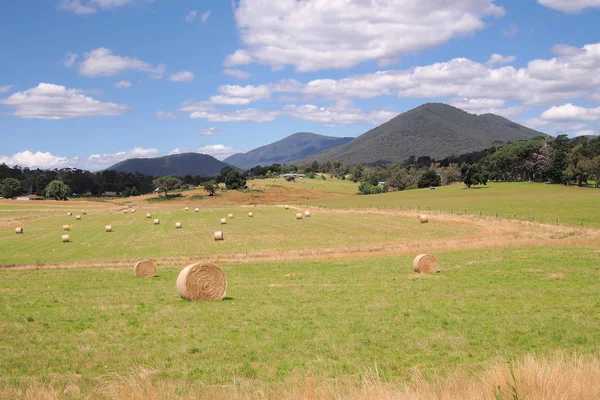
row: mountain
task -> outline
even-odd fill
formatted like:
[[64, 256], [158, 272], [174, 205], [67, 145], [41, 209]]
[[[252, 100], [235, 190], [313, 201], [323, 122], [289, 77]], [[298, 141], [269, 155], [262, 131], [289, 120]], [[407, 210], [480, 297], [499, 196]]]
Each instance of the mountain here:
[[183, 177], [187, 175], [209, 177], [215, 177], [225, 167], [231, 166], [208, 155], [196, 153], [184, 153], [155, 158], [139, 158], [129, 159], [118, 163], [106, 169], [120, 172], [137, 172], [157, 177], [160, 176], [170, 176]]
[[353, 163], [372, 164], [404, 161], [411, 156], [428, 156], [438, 160], [451, 156], [469, 153], [489, 148], [495, 141], [510, 142], [529, 139], [545, 134], [520, 125], [505, 118], [492, 114], [474, 115], [449, 105], [440, 103], [428, 103], [399, 115], [391, 120], [363, 134], [351, 142], [344, 145], [303, 159], [297, 164], [307, 164], [314, 160], [321, 162], [339, 160], [345, 163]]
[[276, 142], [266, 145], [245, 153], [236, 153], [223, 161], [243, 169], [248, 169], [260, 165], [262, 166], [277, 163], [283, 164], [298, 160], [345, 144], [353, 140], [353, 138], [345, 138], [325, 136], [306, 132], [296, 133]]

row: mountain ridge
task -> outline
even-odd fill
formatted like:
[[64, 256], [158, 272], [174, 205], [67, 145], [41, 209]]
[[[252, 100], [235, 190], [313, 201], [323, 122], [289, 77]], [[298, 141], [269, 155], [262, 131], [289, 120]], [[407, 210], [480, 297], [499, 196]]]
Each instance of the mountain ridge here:
[[437, 159], [478, 151], [491, 147], [495, 141], [512, 142], [534, 138], [545, 134], [526, 127], [500, 116], [491, 113], [476, 115], [443, 103], [427, 103], [399, 115], [359, 136], [354, 140], [346, 144], [297, 161], [300, 165], [309, 163], [314, 160], [321, 162], [338, 160], [344, 163], [358, 163], [369, 165], [380, 163], [402, 162], [411, 156], [419, 157], [426, 156]]
[[238, 153], [231, 156], [223, 161], [233, 165], [242, 169], [248, 169], [258, 165], [263, 166], [277, 163], [281, 164], [288, 163], [334, 148], [352, 141], [355, 138], [343, 137], [326, 136], [308, 132], [298, 132], [277, 141], [257, 148], [245, 153]]
[[153, 158], [135, 158], [124, 160], [105, 169], [120, 172], [137, 172], [154, 176], [170, 176], [183, 177], [187, 175], [207, 177], [212, 177], [217, 176], [222, 169], [230, 165], [211, 156], [206, 154], [189, 152]]

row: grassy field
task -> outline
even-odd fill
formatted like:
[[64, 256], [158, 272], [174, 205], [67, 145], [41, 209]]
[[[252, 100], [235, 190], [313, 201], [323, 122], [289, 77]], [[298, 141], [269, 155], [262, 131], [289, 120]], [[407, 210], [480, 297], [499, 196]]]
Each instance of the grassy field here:
[[[276, 207], [203, 209], [198, 213], [174, 207], [148, 210], [152, 212], [152, 219], [145, 218], [146, 209], [137, 209], [136, 214], [124, 214], [113, 211], [86, 215], [79, 221], [65, 214], [34, 221], [18, 223], [24, 228], [25, 234], [17, 236], [11, 228], [0, 229], [0, 265], [38, 264], [135, 260], [142, 258], [199, 257], [204, 259], [220, 254], [236, 254], [266, 250], [277, 251], [379, 244], [387, 244], [410, 240], [425, 240], [444, 237], [456, 237], [474, 232], [471, 227], [441, 223], [420, 225], [414, 220], [405, 217], [363, 214], [349, 215], [325, 212], [313, 212], [311, 217], [299, 221], [294, 218], [298, 210]], [[217, 230], [223, 230], [226, 240], [221, 242], [214, 242], [213, 233]], [[227, 221], [227, 225], [220, 225], [220, 219], [225, 217], [232, 212], [236, 218]], [[61, 243], [61, 235], [67, 233], [71, 236], [72, 243]], [[104, 230], [105, 225], [112, 225], [114, 231], [107, 234]], [[183, 229], [175, 229], [175, 221], [183, 222]], [[62, 229], [63, 224], [70, 224], [70, 231], [65, 233]], [[161, 225], [153, 225], [153, 218], [160, 219]], [[247, 217], [249, 211], [253, 212], [254, 218]]]
[[321, 379], [363, 376], [376, 367], [381, 381], [400, 382], [410, 377], [415, 367], [425, 374], [475, 371], [491, 358], [528, 354], [549, 355], [558, 349], [581, 354], [597, 353], [600, 348], [600, 284], [598, 280], [599, 254], [596, 249], [558, 246], [439, 253], [444, 271], [435, 277], [421, 278], [411, 272], [411, 256], [315, 262], [279, 262], [224, 265], [229, 285], [226, 301], [197, 303], [181, 301], [175, 289], [175, 279], [182, 265], [161, 267], [155, 279], [134, 279], [131, 269], [53, 270], [0, 272], [0, 386], [17, 387], [31, 381], [52, 382], [60, 387], [73, 382], [83, 390], [97, 384], [100, 378], [110, 373], [125, 374], [142, 365], [159, 370], [161, 378], [185, 386], [231, 383], [236, 378], [268, 383], [308, 374]]
[[467, 190], [462, 183], [439, 188], [435, 190], [424, 189], [365, 196], [349, 196], [308, 201], [309, 204], [337, 208], [345, 208], [416, 209], [471, 214], [493, 216], [498, 215], [505, 218], [542, 221], [548, 223], [555, 223], [558, 218], [559, 223], [578, 226], [583, 222], [584, 226], [600, 228], [600, 190], [534, 183], [490, 183], [486, 186]]
[[248, 181], [248, 186], [251, 188], [267, 186], [290, 188], [296, 188], [308, 190], [319, 191], [326, 193], [335, 194], [352, 195], [358, 193], [358, 183], [336, 179], [330, 179], [327, 175], [327, 179], [324, 181], [320, 179], [300, 179], [295, 182], [288, 182], [284, 179], [277, 178], [273, 179], [252, 180]]

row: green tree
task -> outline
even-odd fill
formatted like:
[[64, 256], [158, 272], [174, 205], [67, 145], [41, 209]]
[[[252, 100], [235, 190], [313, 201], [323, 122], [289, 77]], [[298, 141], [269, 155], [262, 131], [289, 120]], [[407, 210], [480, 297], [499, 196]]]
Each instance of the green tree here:
[[244, 172], [234, 169], [230, 167], [224, 167], [221, 171], [217, 178], [217, 181], [225, 184], [228, 189], [233, 190], [244, 189], [246, 186], [246, 175]]
[[469, 188], [473, 185], [478, 185], [480, 184], [487, 185], [487, 175], [482, 171], [480, 166], [476, 164], [464, 164], [461, 168], [461, 179], [465, 185]]
[[420, 178], [418, 183], [418, 187], [420, 188], [433, 187], [441, 186], [441, 178], [435, 171], [430, 169], [423, 173]]
[[378, 194], [383, 193], [387, 191], [385, 187], [380, 186], [372, 185], [368, 182], [363, 182], [359, 185], [358, 189], [361, 194], [365, 195], [374, 194]]
[[209, 193], [209, 196], [213, 196], [215, 195], [218, 188], [217, 184], [213, 181], [209, 181], [204, 184], [204, 190]]
[[160, 192], [164, 192], [165, 198], [168, 194], [168, 191], [171, 191], [180, 187], [182, 183], [180, 179], [174, 177], [168, 176], [163, 176], [165, 177], [160, 177], [153, 180], [153, 184]]
[[0, 186], [0, 195], [5, 198], [13, 198], [17, 196], [21, 193], [22, 188], [21, 183], [17, 179], [9, 177], [10, 178], [5, 178]]
[[71, 189], [66, 184], [59, 180], [53, 180], [46, 186], [45, 193], [45, 197], [50, 199], [59, 200], [67, 200], [67, 197]]
[[316, 173], [319, 172], [319, 165], [318, 161], [314, 160], [311, 164], [311, 170]]
[[350, 170], [351, 175], [352, 173], [352, 181], [357, 182], [361, 180], [363, 176], [364, 172], [364, 167], [360, 164], [355, 164]]

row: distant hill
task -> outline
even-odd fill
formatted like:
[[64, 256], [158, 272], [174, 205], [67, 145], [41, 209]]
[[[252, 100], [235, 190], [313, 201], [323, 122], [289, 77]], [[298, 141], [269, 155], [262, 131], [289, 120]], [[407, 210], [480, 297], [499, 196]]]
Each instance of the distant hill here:
[[170, 176], [183, 177], [187, 175], [207, 177], [213, 177], [219, 174], [222, 169], [230, 165], [218, 160], [211, 156], [197, 153], [184, 153], [155, 158], [139, 158], [129, 159], [118, 163], [106, 169], [120, 172], [137, 172], [158, 177], [159, 176]]
[[248, 169], [260, 165], [262, 166], [277, 163], [289, 163], [345, 144], [353, 140], [353, 138], [345, 138], [325, 136], [306, 132], [296, 133], [276, 142], [266, 145], [245, 153], [236, 153], [223, 161], [242, 169]]
[[428, 103], [399, 115], [391, 120], [365, 133], [347, 144], [303, 159], [299, 164], [307, 164], [314, 160], [321, 162], [339, 160], [345, 163], [353, 163], [372, 164], [404, 161], [411, 156], [427, 156], [437, 159], [479, 151], [491, 147], [495, 141], [509, 142], [530, 139], [544, 134], [518, 124], [495, 114], [474, 115], [449, 105], [440, 103]]

